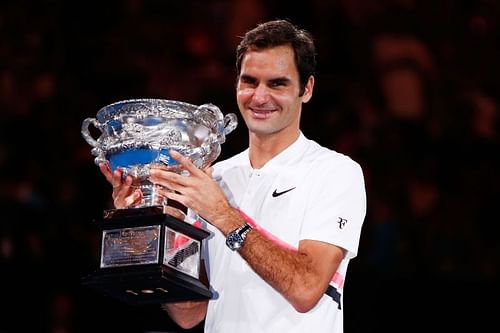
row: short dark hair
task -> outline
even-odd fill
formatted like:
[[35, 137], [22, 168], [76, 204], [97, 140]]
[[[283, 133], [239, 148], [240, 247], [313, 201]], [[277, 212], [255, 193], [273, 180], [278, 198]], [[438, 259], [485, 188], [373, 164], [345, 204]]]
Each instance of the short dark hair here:
[[236, 65], [237, 75], [239, 78], [242, 60], [246, 52], [250, 49], [265, 49], [285, 45], [290, 45], [294, 52], [295, 63], [299, 74], [300, 92], [301, 96], [304, 92], [305, 86], [310, 76], [315, 74], [316, 64], [316, 54], [315, 47], [312, 35], [308, 31], [299, 28], [287, 20], [280, 19], [258, 24], [256, 27], [246, 33], [237, 47], [236, 54]]

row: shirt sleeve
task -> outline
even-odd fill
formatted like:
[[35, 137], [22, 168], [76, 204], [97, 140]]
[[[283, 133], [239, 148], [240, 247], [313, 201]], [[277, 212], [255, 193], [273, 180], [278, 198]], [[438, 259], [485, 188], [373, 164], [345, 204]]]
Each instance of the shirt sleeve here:
[[318, 180], [311, 184], [304, 221], [301, 230], [301, 239], [311, 239], [326, 242], [343, 248], [348, 251], [347, 256], [352, 259], [357, 253], [362, 225], [366, 214], [366, 195], [364, 179], [361, 167], [357, 163], [346, 157], [341, 163], [324, 163], [311, 171], [326, 176], [322, 177], [310, 177]]

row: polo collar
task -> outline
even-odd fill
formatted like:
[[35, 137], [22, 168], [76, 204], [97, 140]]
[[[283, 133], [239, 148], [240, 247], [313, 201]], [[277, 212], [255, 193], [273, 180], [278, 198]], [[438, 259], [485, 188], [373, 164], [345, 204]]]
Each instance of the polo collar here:
[[[296, 141], [270, 160], [261, 168], [258, 170], [262, 173], [266, 173], [271, 172], [282, 167], [296, 163], [301, 157], [307, 146], [308, 139], [304, 135], [301, 131]], [[250, 164], [249, 157], [247, 153], [247, 159], [249, 166]]]

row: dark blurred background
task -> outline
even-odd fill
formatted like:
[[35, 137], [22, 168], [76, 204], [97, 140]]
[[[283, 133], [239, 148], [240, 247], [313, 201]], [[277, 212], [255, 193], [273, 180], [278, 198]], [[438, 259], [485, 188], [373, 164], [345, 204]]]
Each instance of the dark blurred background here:
[[[317, 41], [318, 69], [314, 98], [303, 111], [303, 133], [322, 144], [352, 157], [362, 165], [366, 179], [368, 206], [358, 257], [351, 262], [344, 291], [345, 332], [479, 331], [496, 323], [500, 256], [498, 207], [500, 203], [499, 94], [499, 39], [500, 5], [498, 1], [318, 0], [305, 2], [250, 0], [201, 0], [179, 1], [153, 0], [103, 1], [19, 0], [0, 2], [0, 277], [0, 332], [184, 332], [155, 306], [133, 307], [116, 302], [81, 286], [80, 278], [97, 268], [99, 255], [99, 236], [92, 221], [110, 206], [111, 189], [94, 164], [91, 149], [80, 134], [83, 119], [94, 116], [101, 107], [119, 100], [145, 97], [181, 100], [195, 104], [214, 103], [225, 113], [238, 113], [234, 95], [234, 51], [241, 35], [258, 22], [276, 18], [288, 18], [312, 32]], [[245, 149], [248, 140], [243, 122], [226, 140], [220, 159]], [[201, 325], [190, 331], [202, 332]]]

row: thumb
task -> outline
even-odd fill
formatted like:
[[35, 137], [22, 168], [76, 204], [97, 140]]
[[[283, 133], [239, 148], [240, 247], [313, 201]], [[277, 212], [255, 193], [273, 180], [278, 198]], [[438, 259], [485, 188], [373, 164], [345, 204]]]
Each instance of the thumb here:
[[209, 167], [204, 168], [203, 171], [209, 176], [211, 177], [209, 178], [213, 178], [213, 167], [207, 166]]

